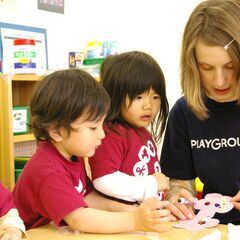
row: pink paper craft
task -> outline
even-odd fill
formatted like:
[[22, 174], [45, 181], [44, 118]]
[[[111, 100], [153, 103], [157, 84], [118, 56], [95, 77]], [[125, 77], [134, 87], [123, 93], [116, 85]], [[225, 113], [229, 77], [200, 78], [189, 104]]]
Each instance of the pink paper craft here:
[[233, 198], [232, 197], [226, 196], [216, 193], [210, 193], [212, 194], [207, 194], [204, 199], [199, 200], [194, 206], [195, 209], [199, 210], [199, 211], [192, 220], [179, 221], [178, 224], [172, 225], [172, 227], [181, 228], [194, 231], [200, 231], [206, 228], [210, 228], [216, 226], [219, 222], [219, 220], [212, 217], [217, 213], [225, 213], [231, 210], [234, 206], [232, 202], [229, 201]]

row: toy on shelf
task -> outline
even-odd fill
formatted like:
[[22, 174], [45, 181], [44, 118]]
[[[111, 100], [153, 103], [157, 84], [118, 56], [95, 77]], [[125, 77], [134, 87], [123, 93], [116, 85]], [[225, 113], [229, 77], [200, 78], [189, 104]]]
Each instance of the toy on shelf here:
[[80, 68], [82, 66], [84, 58], [84, 53], [82, 52], [69, 52], [69, 68]]
[[12, 110], [12, 115], [13, 129], [13, 133], [16, 134], [21, 134], [29, 132], [29, 127], [28, 122], [29, 124], [29, 118], [30, 114], [29, 111], [29, 107], [25, 106], [14, 106]]

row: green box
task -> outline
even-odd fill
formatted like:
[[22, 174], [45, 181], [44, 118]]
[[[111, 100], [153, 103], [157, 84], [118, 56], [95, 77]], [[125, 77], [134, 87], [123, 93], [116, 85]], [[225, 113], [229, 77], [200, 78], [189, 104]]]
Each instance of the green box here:
[[83, 61], [83, 65], [94, 65], [99, 64], [101, 67], [101, 65], [103, 62], [105, 58], [103, 57], [101, 58], [85, 58]]
[[29, 132], [29, 118], [30, 114], [29, 111], [29, 107], [23, 106], [14, 106], [12, 111], [13, 127], [13, 134], [21, 134]]
[[102, 58], [87, 58], [83, 60], [83, 66], [82, 64], [81, 69], [85, 70], [86, 71], [92, 75], [94, 77], [98, 78], [99, 76], [101, 66], [104, 60], [103, 56]]
[[15, 159], [15, 181], [16, 183], [21, 174], [25, 165], [29, 159], [30, 158], [25, 157], [21, 158], [22, 157], [16, 158]]

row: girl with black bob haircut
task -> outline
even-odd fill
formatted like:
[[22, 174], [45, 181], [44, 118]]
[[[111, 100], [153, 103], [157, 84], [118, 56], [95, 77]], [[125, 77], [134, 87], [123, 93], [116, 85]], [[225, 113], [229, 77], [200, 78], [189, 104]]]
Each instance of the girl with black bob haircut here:
[[168, 178], [160, 172], [160, 167], [157, 152], [156, 142], [160, 140], [165, 128], [169, 108], [166, 95], [165, 80], [163, 73], [159, 65], [154, 58], [145, 52], [135, 51], [131, 51], [117, 55], [108, 57], [103, 63], [101, 70], [101, 82], [111, 98], [111, 106], [106, 118], [104, 127], [106, 135], [100, 148], [97, 149], [96, 153], [90, 160], [90, 165], [92, 173], [94, 187], [99, 191], [109, 197], [130, 203], [140, 203], [149, 197], [156, 196], [169, 188]]

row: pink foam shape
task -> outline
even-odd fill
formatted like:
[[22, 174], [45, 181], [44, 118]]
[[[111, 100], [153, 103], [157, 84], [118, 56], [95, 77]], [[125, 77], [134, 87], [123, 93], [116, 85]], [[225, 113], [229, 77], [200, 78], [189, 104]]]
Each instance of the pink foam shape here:
[[214, 219], [213, 216], [217, 213], [225, 213], [231, 210], [234, 206], [232, 202], [229, 201], [233, 198], [228, 196], [224, 196], [220, 194], [216, 193], [210, 193], [212, 194], [207, 194], [204, 199], [199, 200], [194, 206], [194, 208], [199, 210], [199, 211], [195, 216], [194, 218], [189, 220], [183, 221], [179, 221], [179, 223], [172, 226], [178, 228], [183, 228], [188, 230], [197, 231], [204, 230], [202, 229], [214, 227], [219, 223], [219, 219]]

